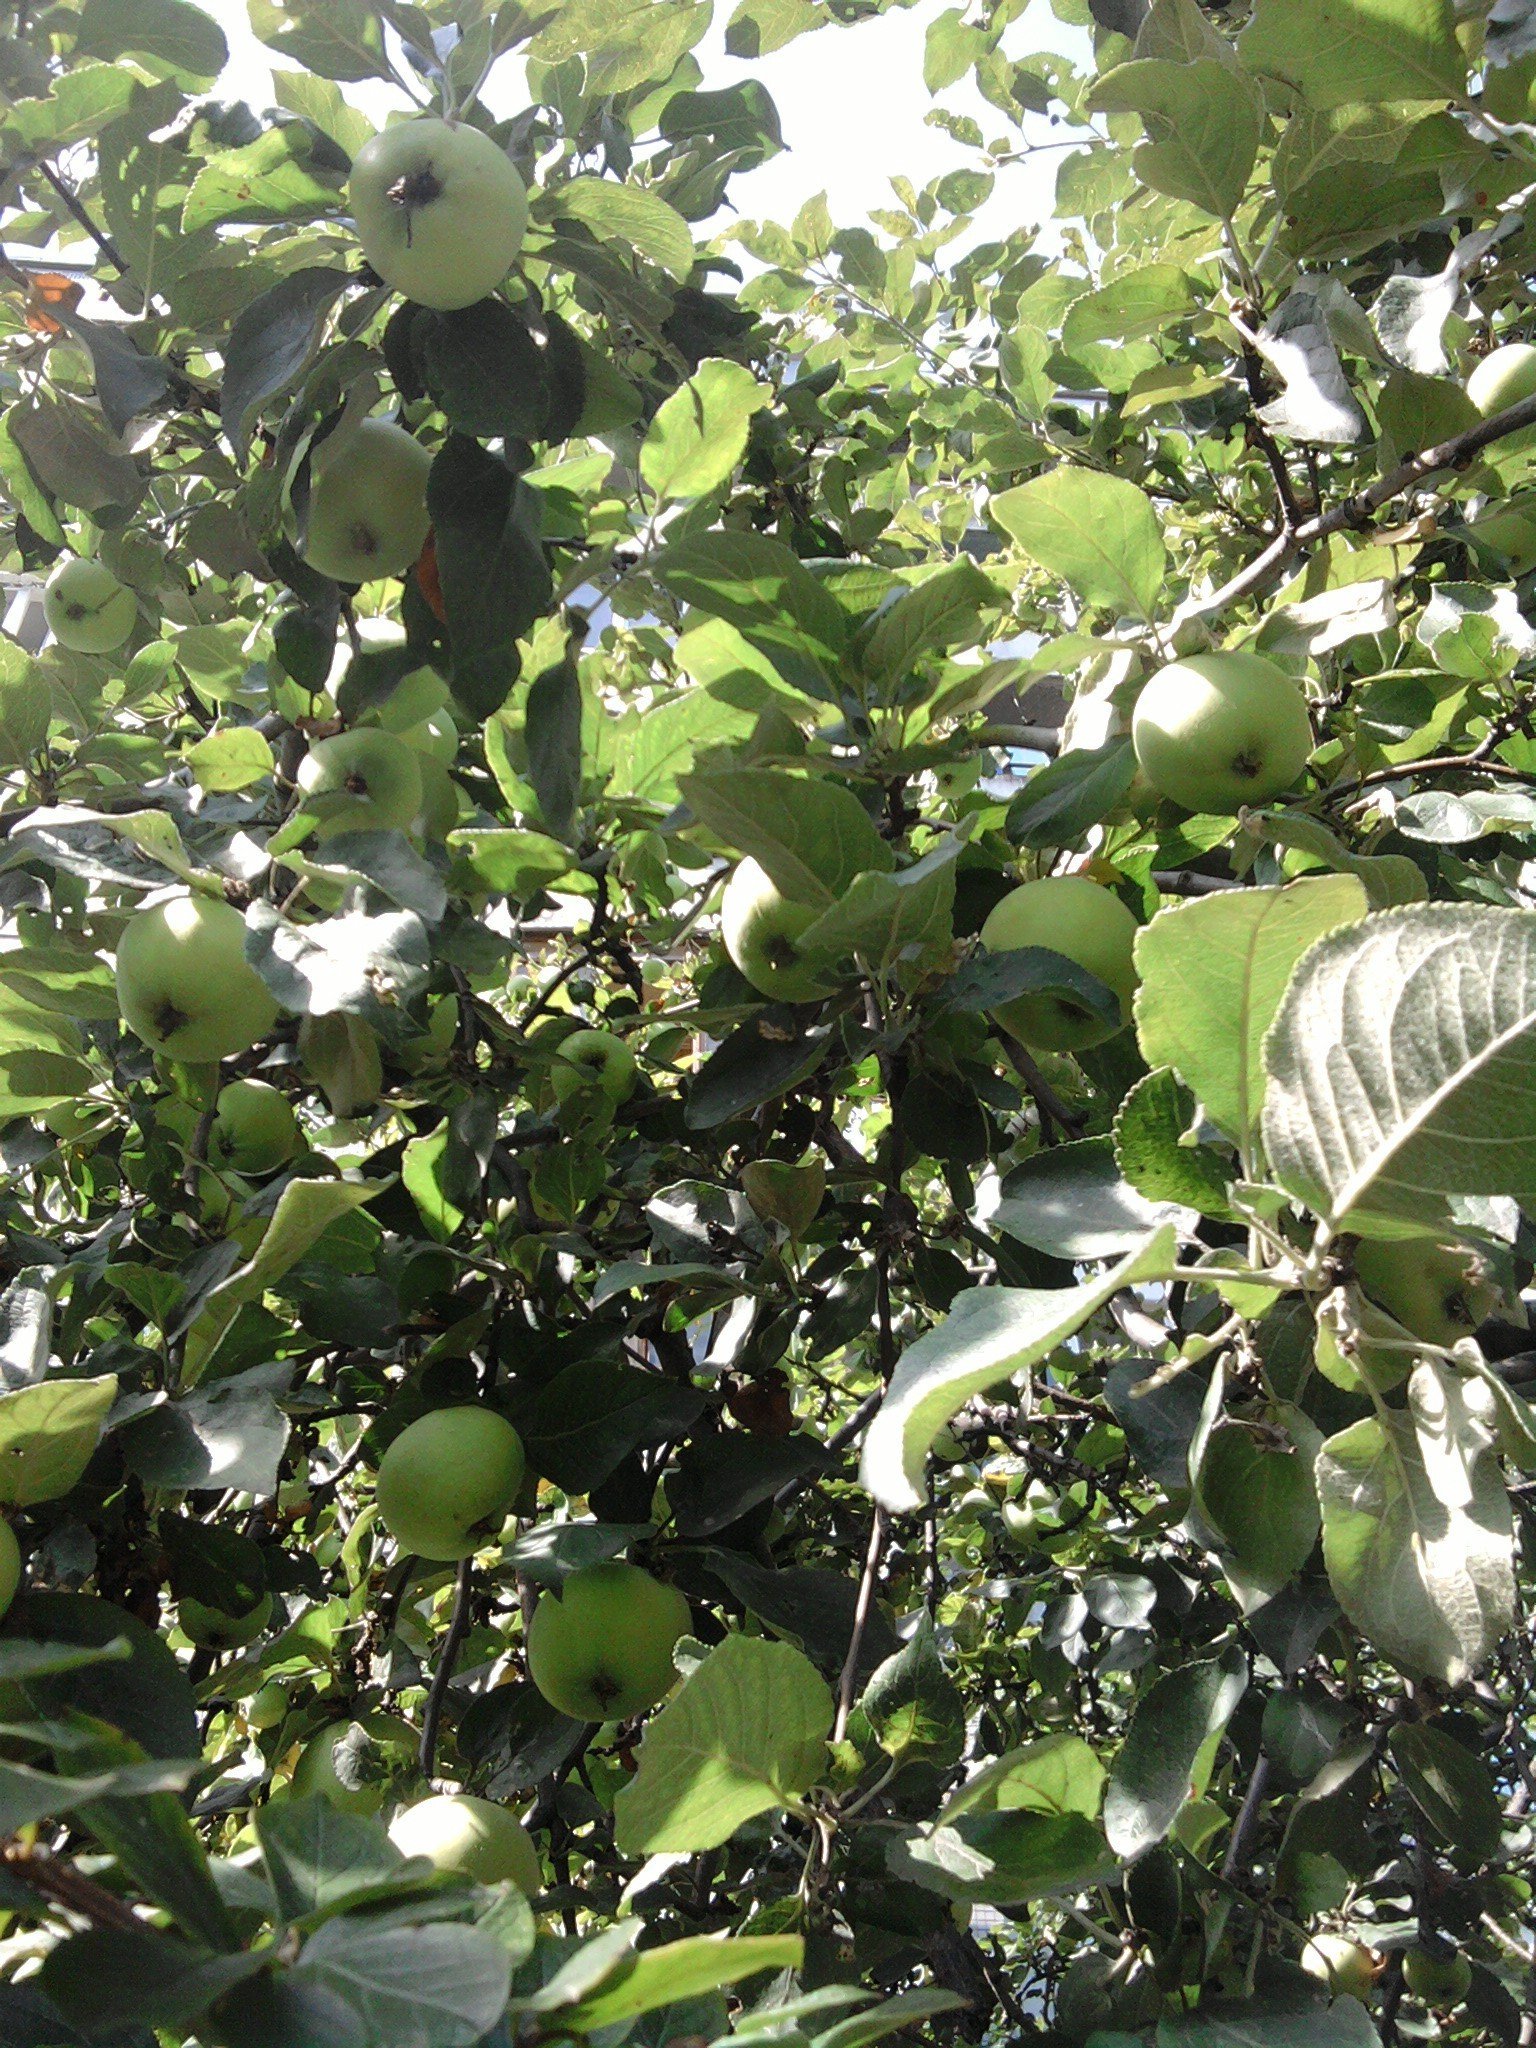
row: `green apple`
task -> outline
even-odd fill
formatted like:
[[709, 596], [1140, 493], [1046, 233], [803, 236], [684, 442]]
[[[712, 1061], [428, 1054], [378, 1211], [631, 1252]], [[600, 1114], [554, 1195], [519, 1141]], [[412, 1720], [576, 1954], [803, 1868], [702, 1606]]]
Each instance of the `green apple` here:
[[625, 1100], [634, 1090], [637, 1072], [635, 1056], [623, 1039], [603, 1029], [579, 1029], [562, 1038], [550, 1069], [552, 1086], [557, 1101], [564, 1102], [586, 1089], [595, 1089], [615, 1105]]
[[1131, 955], [1138, 925], [1131, 911], [1107, 889], [1083, 876], [1062, 876], [1025, 883], [994, 905], [979, 933], [983, 947], [1000, 952], [1033, 947], [1045, 948], [1074, 962], [1109, 987], [1121, 1002], [1121, 1021], [1111, 1024], [1071, 996], [1047, 989], [1026, 993], [1002, 1004], [992, 1013], [1003, 1027], [1028, 1046], [1043, 1050], [1074, 1051], [1094, 1046], [1113, 1036], [1129, 1020], [1137, 979]]
[[818, 977], [802, 959], [796, 942], [822, 912], [783, 895], [759, 863], [748, 856], [739, 863], [723, 894], [720, 911], [722, 936], [729, 957], [752, 986], [764, 994], [790, 1003], [812, 1001], [831, 992], [832, 983]]
[[1470, 1964], [1463, 1954], [1452, 1952], [1442, 1957], [1425, 1948], [1415, 1946], [1403, 1955], [1403, 1975], [1405, 1987], [1413, 1997], [1432, 2007], [1453, 2007], [1464, 2001], [1471, 1987], [1472, 1973]]
[[[385, 700], [370, 714], [373, 721], [389, 730], [402, 733], [426, 720], [448, 714], [449, 698], [448, 685], [435, 669], [427, 664], [405, 675]], [[384, 645], [404, 644], [391, 641]]]
[[346, 194], [365, 257], [382, 281], [414, 302], [437, 311], [453, 311], [477, 303], [503, 281], [520, 251], [528, 221], [528, 199], [523, 180], [505, 152], [480, 130], [466, 124], [427, 117], [393, 123], [362, 146], [353, 162]]
[[540, 1597], [527, 1634], [528, 1675], [547, 1702], [574, 1719], [591, 1722], [622, 1721], [656, 1704], [677, 1682], [672, 1649], [691, 1624], [688, 1603], [680, 1591], [631, 1564], [613, 1559], [571, 1574], [558, 1595], [548, 1591]]
[[419, 557], [431, 526], [425, 499], [431, 453], [402, 428], [384, 420], [370, 419], [338, 429], [316, 447], [312, 455], [310, 492], [302, 554], [312, 569], [343, 584], [357, 584], [403, 574]]
[[1473, 539], [1491, 548], [1506, 559], [1510, 574], [1521, 575], [1536, 566], [1536, 492], [1523, 492], [1508, 500], [1490, 505], [1472, 522], [1468, 530]]
[[403, 1855], [428, 1859], [437, 1870], [453, 1872], [484, 1886], [508, 1881], [527, 1896], [543, 1889], [543, 1874], [537, 1849], [530, 1836], [508, 1807], [468, 1794], [444, 1794], [431, 1797], [398, 1813], [390, 1823], [389, 1836]]
[[255, 1640], [265, 1629], [270, 1621], [273, 1605], [271, 1594], [265, 1591], [254, 1605], [241, 1614], [232, 1614], [190, 1598], [181, 1599], [178, 1606], [178, 1620], [182, 1631], [194, 1645], [220, 1651], [243, 1647]]
[[[1467, 378], [1466, 391], [1481, 415], [1487, 418], [1536, 394], [1536, 346], [1521, 342], [1500, 345], [1479, 361]], [[1526, 445], [1526, 434], [1521, 434], [1495, 446], [1493, 453], [1512, 447]]]
[[0, 1618], [8, 1612], [19, 1587], [22, 1565], [20, 1550], [14, 1530], [8, 1520], [0, 1519]]
[[137, 604], [133, 592], [121, 583], [103, 563], [77, 557], [63, 564], [51, 577], [44, 593], [44, 612], [50, 630], [61, 645], [73, 651], [100, 655], [118, 649], [130, 636], [137, 618]]
[[214, 1163], [246, 1176], [272, 1173], [291, 1159], [303, 1143], [291, 1103], [278, 1089], [260, 1080], [242, 1078], [228, 1083], [217, 1096], [215, 1117], [209, 1133], [208, 1156]]
[[1499, 1306], [1500, 1294], [1479, 1257], [1468, 1248], [1421, 1239], [1363, 1240], [1355, 1250], [1355, 1274], [1364, 1293], [1416, 1336], [1446, 1347], [1471, 1334]]
[[1369, 2000], [1375, 1979], [1376, 1962], [1372, 1952], [1353, 1941], [1339, 1935], [1319, 1934], [1310, 1938], [1302, 1952], [1300, 1967], [1326, 1987], [1332, 1997], [1350, 1996], [1364, 2002]]
[[[405, 1774], [415, 1767], [419, 1739], [415, 1730], [399, 1718], [376, 1711], [359, 1716], [357, 1722], [339, 1721], [322, 1728], [301, 1750], [291, 1774], [290, 1791], [297, 1797], [320, 1793], [345, 1812], [376, 1813], [383, 1804], [390, 1778]], [[358, 1786], [348, 1786], [339, 1774], [336, 1759], [337, 1748], [349, 1739], [353, 1727], [359, 1725], [377, 1753], [378, 1777]]]
[[1245, 651], [1192, 656], [1164, 666], [1142, 689], [1133, 714], [1132, 735], [1137, 762], [1148, 781], [1159, 792], [1189, 811], [1221, 815], [1266, 802], [1294, 785], [1312, 750], [1313, 738], [1306, 698], [1295, 679], [1265, 657]]
[[442, 761], [426, 754], [417, 759], [422, 791], [421, 804], [412, 827], [422, 838], [441, 843], [458, 823], [460, 812], [460, 788]]
[[408, 1426], [387, 1448], [377, 1472], [376, 1494], [380, 1516], [402, 1550], [433, 1560], [457, 1560], [471, 1554], [497, 1533], [522, 1482], [525, 1455], [516, 1430], [494, 1410], [478, 1405], [435, 1409]]
[[316, 838], [324, 841], [344, 832], [406, 828], [415, 818], [422, 802], [422, 781], [418, 755], [397, 735], [379, 728], [359, 727], [314, 742], [299, 766], [295, 780], [301, 795], [301, 808], [317, 818]]
[[221, 899], [187, 893], [138, 912], [127, 923], [118, 945], [115, 970], [118, 1001], [125, 1022], [152, 1050], [184, 1064], [212, 1062], [248, 1049], [271, 1029], [279, 1007], [245, 957], [245, 924], [239, 913]]

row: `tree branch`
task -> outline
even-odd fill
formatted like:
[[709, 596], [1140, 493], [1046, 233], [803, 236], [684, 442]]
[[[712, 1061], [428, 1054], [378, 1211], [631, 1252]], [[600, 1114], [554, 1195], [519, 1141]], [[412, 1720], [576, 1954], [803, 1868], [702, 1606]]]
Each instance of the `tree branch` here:
[[885, 1508], [877, 1507], [874, 1513], [865, 1564], [860, 1583], [849, 1647], [839, 1680], [837, 1708], [832, 1741], [841, 1741], [844, 1737], [855, 1694], [860, 1656], [888, 1525], [888, 1517]]
[[1394, 498], [1441, 471], [1462, 466], [1489, 445], [1536, 424], [1536, 399], [1533, 395], [1450, 438], [1404, 460], [1366, 489], [1353, 494], [1335, 507], [1282, 532], [1254, 560], [1210, 596], [1181, 606], [1177, 619], [1208, 618], [1268, 588], [1292, 561], [1335, 533], [1368, 528], [1377, 512]]
[[434, 1775], [435, 1757], [441, 1716], [461, 1645], [469, 1627], [473, 1580], [473, 1556], [467, 1556], [460, 1563], [450, 1624], [441, 1648], [424, 1712], [419, 1749], [419, 1766], [423, 1777], [431, 1782]]

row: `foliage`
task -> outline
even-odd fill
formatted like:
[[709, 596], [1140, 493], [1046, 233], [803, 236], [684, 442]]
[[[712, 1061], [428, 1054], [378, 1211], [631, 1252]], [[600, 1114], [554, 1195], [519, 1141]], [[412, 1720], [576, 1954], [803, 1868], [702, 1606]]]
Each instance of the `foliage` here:
[[[1465, 377], [1490, 348], [1529, 338], [1536, 47], [1529, 7], [1404, 0], [1054, 0], [1092, 60], [1030, 54], [1018, 0], [946, 9], [927, 26], [929, 92], [973, 78], [999, 132], [935, 108], [970, 162], [855, 227], [813, 198], [790, 224], [739, 221], [726, 195], [783, 140], [762, 85], [708, 81], [703, 1], [250, 0], [279, 104], [222, 102], [223, 31], [190, 0], [14, 8], [4, 40], [0, 490], [9, 609], [0, 643], [0, 1491], [24, 1575], [0, 1632], [0, 2040], [396, 2048], [761, 2039], [850, 2048], [902, 2031], [1127, 2048], [1353, 2048], [1418, 2039], [1527, 2044], [1536, 2030], [1528, 1813], [1536, 1775], [1528, 1590], [1536, 1443], [1525, 1300], [1536, 1252], [1536, 629], [1536, 397], [1483, 415]], [[362, 262], [345, 207], [363, 83], [483, 130], [529, 186], [530, 230], [502, 288], [453, 311], [401, 303]], [[1140, 688], [1177, 655], [1258, 651], [1304, 686], [1316, 744], [1294, 789], [1234, 815], [1188, 815], [1141, 774], [1129, 734]], [[576, 1571], [625, 1555], [687, 1595], [673, 1696], [629, 1726], [572, 1722], [526, 1678], [526, 1622]], [[134, 913], [186, 891], [239, 912], [263, 1035], [217, 1066], [176, 1065], [122, 1024], [113, 961]], [[471, 1402], [514, 1425], [528, 1470], [461, 1564], [404, 1555], [376, 1513], [379, 1460], [423, 1413]], [[1135, 1017], [1076, 1056], [1025, 1048], [993, 1016], [1025, 994], [1113, 1023], [1119, 998], [1063, 946], [987, 953], [976, 935], [1014, 884], [1071, 871], [1111, 888], [1139, 921]], [[342, 587], [305, 561], [315, 454], [340, 465], [367, 418], [392, 419], [431, 457], [404, 576]], [[386, 1832], [394, 1807], [449, 1784], [517, 1807], [543, 1873], [534, 1900], [407, 1860]], [[720, 890], [742, 856], [786, 906], [811, 1001], [766, 1001], [724, 949]], [[41, 589], [71, 554], [98, 560], [133, 595], [132, 633], [104, 654], [47, 637]], [[815, 61], [857, 65], [860, 4], [738, 0], [725, 46], [750, 60], [814, 31]], [[220, 1086], [257, 1074], [292, 1102], [267, 1174], [238, 1175], [210, 1144]], [[302, 772], [309, 749], [354, 727], [397, 735], [393, 817]], [[980, 239], [998, 171], [1049, 152], [1057, 217]], [[1337, 1997], [1301, 1965], [1313, 1935], [1365, 1945], [1369, 2001]], [[1404, 1955], [1458, 1952], [1471, 1986], [1438, 2008], [1404, 1982]], [[1390, 1302], [1357, 1284], [1362, 1239], [1403, 1251]], [[575, 1069], [559, 1048], [573, 1028], [613, 1035], [634, 1055]]]

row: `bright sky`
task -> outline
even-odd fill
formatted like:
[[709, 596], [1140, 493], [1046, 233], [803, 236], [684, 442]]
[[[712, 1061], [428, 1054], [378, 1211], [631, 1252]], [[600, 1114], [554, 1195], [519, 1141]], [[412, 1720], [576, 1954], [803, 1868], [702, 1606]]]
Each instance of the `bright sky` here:
[[[777, 104], [788, 148], [771, 162], [731, 180], [732, 203], [745, 216], [788, 222], [805, 200], [824, 190], [835, 222], [859, 225], [870, 208], [893, 204], [889, 176], [900, 172], [919, 187], [950, 169], [976, 166], [976, 156], [924, 121], [933, 104], [921, 79], [925, 30], [947, 0], [927, 0], [848, 29], [830, 28], [808, 35], [763, 59], [742, 62], [724, 55], [724, 23], [731, 8], [719, 0], [714, 28], [696, 51], [708, 89], [756, 76]], [[242, 0], [203, 0], [227, 32], [233, 57], [219, 90], [262, 107], [270, 98], [270, 52], [251, 34]], [[1002, 172], [986, 213], [986, 232], [1047, 215], [1059, 152], [1050, 151]], [[1014, 57], [1047, 48], [1086, 62], [1087, 34], [1059, 23], [1044, 0], [1037, 0], [1010, 30], [1003, 48]], [[1008, 133], [1008, 125], [967, 80], [943, 93], [936, 104], [974, 118], [989, 141]], [[344, 87], [347, 96], [377, 119], [402, 102], [392, 87], [366, 85]], [[498, 113], [515, 109], [519, 66], [508, 58], [493, 77], [490, 102]]]

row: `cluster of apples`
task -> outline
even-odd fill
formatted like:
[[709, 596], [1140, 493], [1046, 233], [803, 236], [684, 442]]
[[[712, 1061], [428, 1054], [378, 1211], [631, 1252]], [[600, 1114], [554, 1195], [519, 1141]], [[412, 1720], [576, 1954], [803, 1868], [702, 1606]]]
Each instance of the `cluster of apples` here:
[[[1368, 2003], [1385, 1960], [1381, 1955], [1344, 1935], [1325, 1933], [1312, 1936], [1301, 1953], [1301, 1966], [1327, 1989], [1332, 1998], [1349, 1997]], [[1437, 1949], [1419, 1943], [1402, 1952], [1402, 1975], [1405, 1990], [1420, 2002], [1441, 2011], [1461, 2005], [1472, 1986], [1472, 1969], [1467, 1959], [1443, 1940]]]

